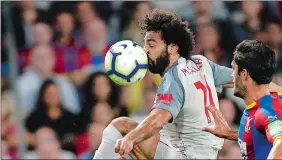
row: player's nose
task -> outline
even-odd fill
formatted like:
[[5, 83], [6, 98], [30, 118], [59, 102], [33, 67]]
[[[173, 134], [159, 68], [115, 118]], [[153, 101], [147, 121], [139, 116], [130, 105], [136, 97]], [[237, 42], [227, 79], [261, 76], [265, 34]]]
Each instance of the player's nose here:
[[144, 49], [147, 55], [148, 55], [149, 51], [147, 46], [145, 44], [143, 48]]

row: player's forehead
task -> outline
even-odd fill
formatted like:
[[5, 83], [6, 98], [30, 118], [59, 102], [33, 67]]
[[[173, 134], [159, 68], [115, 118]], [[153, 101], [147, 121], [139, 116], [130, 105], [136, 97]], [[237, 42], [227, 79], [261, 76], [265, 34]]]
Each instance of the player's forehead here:
[[234, 60], [231, 62], [232, 69], [233, 67], [234, 69], [238, 66], [237, 65]]
[[152, 40], [157, 42], [161, 40], [161, 35], [160, 31], [147, 31], [144, 38], [145, 43], [147, 41], [151, 41]]

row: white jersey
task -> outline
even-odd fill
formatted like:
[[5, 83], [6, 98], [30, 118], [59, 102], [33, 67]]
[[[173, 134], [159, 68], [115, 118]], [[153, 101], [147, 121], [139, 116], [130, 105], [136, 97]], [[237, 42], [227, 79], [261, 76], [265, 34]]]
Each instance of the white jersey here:
[[192, 60], [187, 60], [183, 58], [179, 58], [179, 60], [173, 64], [163, 76], [162, 82], [159, 87], [153, 108], [161, 108], [167, 110], [171, 113], [173, 118], [171, 120], [160, 132], [161, 137], [160, 141], [161, 141], [174, 149], [179, 151], [183, 151], [189, 154], [188, 147], [193, 147], [201, 149], [201, 146], [209, 147], [218, 150], [220, 150], [223, 144], [224, 140], [201, 130], [202, 128], [212, 124], [214, 120], [211, 114], [204, 106], [213, 105], [219, 109], [219, 106], [216, 88], [232, 80], [232, 69], [218, 65], [208, 60], [204, 56], [196, 55], [191, 57]]

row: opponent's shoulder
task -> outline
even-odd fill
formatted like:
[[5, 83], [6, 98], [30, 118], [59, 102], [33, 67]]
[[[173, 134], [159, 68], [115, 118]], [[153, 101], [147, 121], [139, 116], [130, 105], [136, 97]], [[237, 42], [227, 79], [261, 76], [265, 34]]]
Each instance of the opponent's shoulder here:
[[282, 92], [276, 92], [277, 96], [281, 101], [282, 99]]

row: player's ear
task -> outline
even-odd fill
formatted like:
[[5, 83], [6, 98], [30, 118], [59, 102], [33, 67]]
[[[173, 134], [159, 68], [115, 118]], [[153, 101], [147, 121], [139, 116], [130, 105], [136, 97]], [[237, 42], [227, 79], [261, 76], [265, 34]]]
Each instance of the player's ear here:
[[178, 53], [178, 49], [179, 49], [178, 45], [172, 43], [168, 45], [168, 51], [170, 54], [174, 54], [173, 55]]
[[247, 70], [245, 69], [244, 68], [241, 72], [241, 77], [244, 78], [242, 79], [246, 81], [249, 77], [248, 78], [249, 75]]

